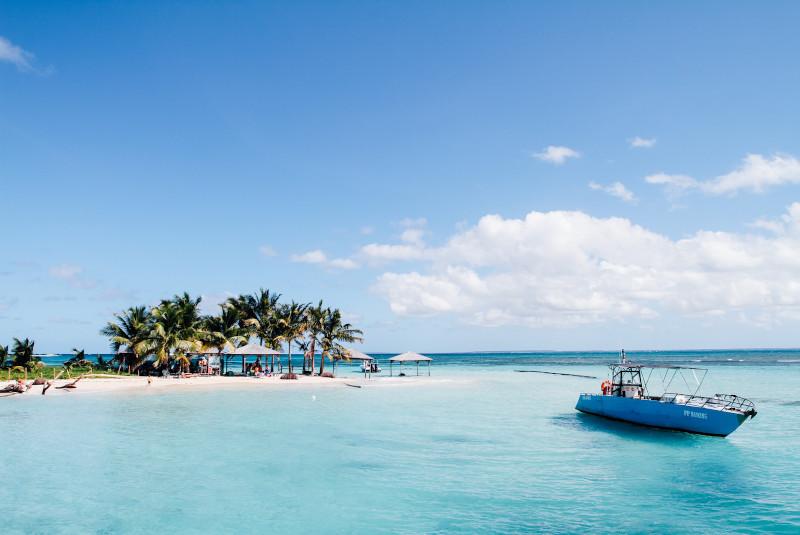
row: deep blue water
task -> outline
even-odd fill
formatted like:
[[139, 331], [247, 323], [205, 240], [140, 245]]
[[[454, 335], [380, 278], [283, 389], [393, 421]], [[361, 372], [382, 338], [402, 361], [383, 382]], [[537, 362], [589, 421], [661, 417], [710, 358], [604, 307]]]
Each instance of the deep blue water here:
[[[631, 360], [648, 363], [663, 363], [687, 365], [756, 365], [760, 366], [800, 364], [800, 349], [755, 349], [745, 350], [690, 350], [628, 351], [628, 356]], [[520, 351], [514, 352], [440, 353], [424, 353], [435, 359], [435, 365], [482, 366], [571, 365], [603, 364], [618, 360], [619, 352], [601, 351], [579, 351], [575, 352], [549, 351]], [[55, 365], [61, 364], [73, 356], [72, 354], [46, 355], [42, 359], [46, 364]], [[380, 361], [386, 361], [396, 353], [369, 353]], [[294, 363], [302, 362], [302, 358], [294, 353], [293, 358]], [[112, 358], [114, 354], [101, 354], [106, 361]], [[87, 359], [95, 361], [98, 355], [88, 354]], [[286, 355], [282, 357], [285, 365]], [[256, 360], [250, 356], [249, 361]]]
[[[5, 431], [0, 450], [10, 484], [0, 485], [4, 532], [13, 533], [294, 533], [508, 533], [531, 532], [566, 533], [600, 532], [677, 533], [800, 533], [800, 371], [798, 351], [704, 351], [649, 354], [630, 352], [631, 359], [702, 363], [711, 369], [702, 391], [741, 394], [755, 401], [760, 414], [726, 439], [647, 429], [579, 414], [573, 409], [579, 392], [598, 390], [598, 380], [513, 372], [522, 368], [602, 376], [615, 353], [536, 353], [435, 355], [431, 378], [374, 379], [361, 388], [308, 385], [295, 388], [232, 388], [60, 396], [22, 396], [0, 399], [0, 423]], [[339, 373], [358, 376], [356, 366], [342, 366]]]

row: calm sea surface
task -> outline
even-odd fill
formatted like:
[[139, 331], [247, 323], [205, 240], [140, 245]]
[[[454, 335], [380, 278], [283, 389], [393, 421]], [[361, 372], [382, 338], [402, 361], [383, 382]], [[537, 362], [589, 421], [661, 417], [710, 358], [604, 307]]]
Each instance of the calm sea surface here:
[[[401, 386], [375, 379], [362, 389], [339, 387], [231, 389], [54, 396], [27, 395], [0, 399], [1, 449], [5, 479], [0, 487], [3, 533], [280, 533], [595, 532], [800, 533], [800, 351], [691, 351], [629, 354], [634, 360], [704, 366], [710, 369], [702, 393], [737, 393], [755, 401], [759, 414], [726, 439], [646, 429], [578, 414], [574, 409], [579, 391], [598, 391], [600, 380], [514, 372], [520, 368], [603, 376], [614, 353], [512, 353], [433, 355], [432, 384], [408, 377]], [[355, 366], [341, 366], [339, 372], [358, 376]], [[673, 383], [673, 389], [686, 390], [684, 383]]]

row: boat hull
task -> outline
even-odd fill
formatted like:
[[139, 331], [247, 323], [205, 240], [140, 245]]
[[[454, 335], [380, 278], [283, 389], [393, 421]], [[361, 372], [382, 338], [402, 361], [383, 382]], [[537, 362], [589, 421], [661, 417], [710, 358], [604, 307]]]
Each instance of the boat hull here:
[[578, 411], [608, 418], [651, 427], [724, 437], [736, 430], [748, 417], [744, 414], [653, 400], [584, 393], [579, 396], [576, 407]]

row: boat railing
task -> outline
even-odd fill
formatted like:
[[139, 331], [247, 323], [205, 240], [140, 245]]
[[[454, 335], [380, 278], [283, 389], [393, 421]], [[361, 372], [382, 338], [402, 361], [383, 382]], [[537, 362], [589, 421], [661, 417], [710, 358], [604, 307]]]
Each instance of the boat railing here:
[[755, 412], [755, 406], [753, 402], [745, 398], [732, 394], [716, 394], [712, 397], [673, 393], [666, 393], [661, 396], [661, 401], [677, 404], [709, 408], [716, 410], [733, 410], [740, 411], [744, 413]]

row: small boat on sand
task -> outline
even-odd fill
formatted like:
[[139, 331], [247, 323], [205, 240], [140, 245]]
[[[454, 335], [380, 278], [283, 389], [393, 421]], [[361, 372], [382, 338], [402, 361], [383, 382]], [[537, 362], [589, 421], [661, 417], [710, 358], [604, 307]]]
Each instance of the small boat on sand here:
[[378, 363], [374, 360], [369, 360], [371, 361], [363, 360], [361, 366], [361, 373], [373, 373], [378, 374], [382, 371]]
[[[651, 427], [724, 437], [736, 430], [748, 418], [753, 418], [757, 413], [754, 404], [749, 400], [733, 394], [716, 394], [710, 397], [697, 395], [707, 372], [707, 369], [667, 365], [629, 363], [623, 350], [620, 362], [610, 365], [611, 379], [605, 379], [601, 385], [601, 393], [580, 393], [576, 407], [578, 411], [603, 417]], [[686, 375], [692, 375], [697, 386], [692, 394], [669, 393], [670, 385], [677, 376], [686, 380]], [[652, 396], [647, 387], [658, 379], [662, 380], [663, 394]]]

